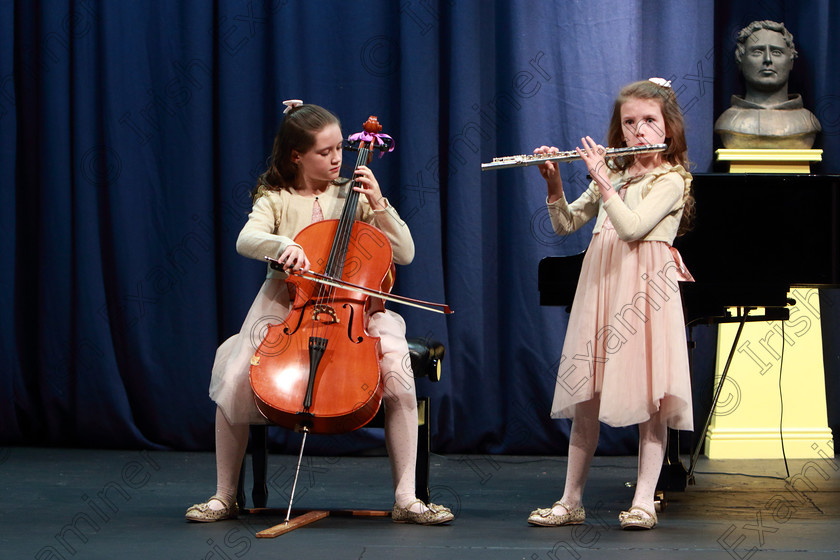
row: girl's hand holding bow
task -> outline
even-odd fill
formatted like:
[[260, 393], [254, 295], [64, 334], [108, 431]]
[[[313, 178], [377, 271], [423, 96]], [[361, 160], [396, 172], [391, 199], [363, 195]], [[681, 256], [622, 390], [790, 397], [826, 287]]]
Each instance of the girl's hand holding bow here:
[[309, 271], [311, 264], [302, 248], [298, 245], [289, 245], [283, 252], [277, 260], [282, 263], [285, 271], [288, 272], [305, 272]]

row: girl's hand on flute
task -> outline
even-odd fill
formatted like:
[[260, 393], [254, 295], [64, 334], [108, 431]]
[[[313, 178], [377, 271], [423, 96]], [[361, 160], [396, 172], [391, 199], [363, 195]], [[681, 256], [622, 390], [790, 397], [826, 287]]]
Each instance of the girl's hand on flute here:
[[602, 197], [606, 201], [615, 193], [607, 174], [607, 167], [605, 159], [606, 149], [601, 145], [596, 143], [589, 135], [581, 139], [583, 148], [577, 146], [576, 151], [586, 165], [590, 175], [597, 184]]
[[[548, 199], [548, 203], [553, 202], [563, 197], [562, 180], [559, 171], [559, 166], [557, 162], [547, 161], [538, 165], [538, 168], [547, 185]], [[543, 145], [533, 151], [534, 155], [541, 155], [559, 153], [558, 147], [550, 147]]]

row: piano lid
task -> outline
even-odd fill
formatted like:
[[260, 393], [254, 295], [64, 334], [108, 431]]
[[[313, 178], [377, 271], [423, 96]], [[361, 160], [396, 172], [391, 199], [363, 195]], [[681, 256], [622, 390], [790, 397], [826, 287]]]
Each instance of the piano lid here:
[[838, 259], [840, 248], [838, 216], [840, 212], [840, 175], [757, 174], [695, 174], [693, 186], [696, 203], [696, 217], [694, 229], [674, 242], [697, 283], [756, 285], [781, 283], [787, 286], [840, 286]]
[[[840, 271], [838, 264], [840, 241], [840, 175], [758, 174], [695, 174], [693, 183], [697, 210], [694, 229], [674, 242], [697, 282], [681, 284], [687, 315], [706, 316], [719, 315], [721, 308], [731, 306], [782, 307], [788, 304], [787, 293], [790, 286], [840, 286]], [[569, 257], [546, 257], [540, 262], [538, 276], [541, 305], [571, 305], [582, 260], [582, 254]]]

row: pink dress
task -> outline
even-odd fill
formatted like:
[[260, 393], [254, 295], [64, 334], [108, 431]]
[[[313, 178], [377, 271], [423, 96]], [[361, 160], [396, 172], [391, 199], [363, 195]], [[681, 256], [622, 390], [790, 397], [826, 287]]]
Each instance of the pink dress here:
[[576, 404], [600, 396], [599, 420], [616, 428], [645, 422], [657, 410], [661, 411], [669, 427], [681, 430], [693, 430], [692, 402], [684, 319], [678, 281], [691, 279], [674, 249], [664, 241], [624, 241], [619, 238], [608, 217], [600, 231], [594, 235], [585, 256], [569, 321], [558, 373], [551, 413], [552, 418], [573, 418]]

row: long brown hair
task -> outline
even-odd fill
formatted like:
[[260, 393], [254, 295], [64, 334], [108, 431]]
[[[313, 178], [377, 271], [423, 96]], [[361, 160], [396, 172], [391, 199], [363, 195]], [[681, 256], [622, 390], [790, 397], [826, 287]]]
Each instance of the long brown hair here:
[[322, 107], [312, 104], [303, 104], [298, 106], [291, 108], [285, 116], [275, 137], [272, 151], [267, 170], [259, 176], [257, 185], [252, 194], [252, 199], [256, 200], [265, 190], [279, 190], [293, 187], [298, 173], [297, 165], [291, 159], [293, 149], [305, 154], [315, 143], [315, 135], [326, 127], [333, 124], [340, 126], [340, 122], [337, 116]]
[[[670, 86], [664, 86], [648, 80], [628, 84], [621, 89], [615, 101], [608, 131], [608, 145], [614, 147], [624, 146], [623, 124], [621, 120], [621, 106], [630, 99], [655, 100], [659, 102], [666, 128], [666, 150], [661, 153], [661, 157], [672, 165], [682, 165], [688, 172], [690, 165], [687, 154], [684, 119], [674, 91]], [[695, 201], [690, 188], [689, 193], [684, 202], [683, 212], [677, 235], [682, 235], [692, 228], [695, 211]], [[611, 161], [611, 168], [622, 171], [631, 166], [634, 161], [632, 157], [621, 157]]]

